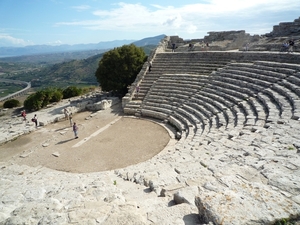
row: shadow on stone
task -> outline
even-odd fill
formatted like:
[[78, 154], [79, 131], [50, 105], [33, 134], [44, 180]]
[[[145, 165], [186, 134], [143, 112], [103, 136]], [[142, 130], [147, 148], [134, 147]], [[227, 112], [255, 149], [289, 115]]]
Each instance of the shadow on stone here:
[[200, 224], [199, 215], [197, 214], [187, 214], [189, 215], [185, 215], [183, 218], [184, 224], [187, 225], [193, 225]]
[[56, 145], [63, 144], [73, 140], [75, 139], [73, 138], [71, 139], [70, 139], [58, 142]]

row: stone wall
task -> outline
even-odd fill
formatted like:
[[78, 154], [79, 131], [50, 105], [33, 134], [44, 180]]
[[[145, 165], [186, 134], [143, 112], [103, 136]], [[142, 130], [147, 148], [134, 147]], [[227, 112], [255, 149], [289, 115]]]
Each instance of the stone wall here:
[[291, 36], [300, 36], [300, 16], [299, 18], [294, 20], [294, 22], [282, 22], [277, 25], [273, 26], [273, 31], [265, 35], [268, 37], [274, 37]]

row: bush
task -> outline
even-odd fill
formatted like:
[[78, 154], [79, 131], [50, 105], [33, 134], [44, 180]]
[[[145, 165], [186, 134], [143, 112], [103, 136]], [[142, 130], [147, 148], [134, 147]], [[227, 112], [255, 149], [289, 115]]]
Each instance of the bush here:
[[60, 89], [52, 88], [46, 88], [48, 89], [41, 90], [29, 96], [24, 102], [24, 107], [29, 110], [38, 110], [45, 107], [49, 104], [54, 102], [58, 102], [62, 99], [63, 95], [62, 91]]
[[63, 98], [65, 99], [81, 95], [82, 93], [82, 89], [78, 88], [74, 86], [71, 86], [63, 90]]
[[38, 95], [35, 93], [27, 97], [25, 101], [24, 102], [24, 108], [28, 110], [39, 110], [42, 106], [42, 100], [40, 100]]
[[10, 100], [5, 101], [3, 105], [4, 108], [12, 108], [20, 106], [20, 102], [18, 100], [14, 99], [10, 99]]
[[62, 90], [57, 90], [55, 91], [54, 91], [51, 99], [50, 102], [59, 102], [62, 98], [63, 100], [63, 95]]

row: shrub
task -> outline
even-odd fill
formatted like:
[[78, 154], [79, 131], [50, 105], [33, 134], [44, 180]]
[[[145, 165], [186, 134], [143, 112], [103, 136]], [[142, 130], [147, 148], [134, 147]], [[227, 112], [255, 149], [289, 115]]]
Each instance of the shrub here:
[[59, 102], [62, 98], [63, 100], [63, 95], [62, 90], [58, 89], [55, 91], [54, 91], [51, 99], [50, 102]]
[[10, 100], [5, 101], [3, 105], [4, 108], [12, 108], [20, 106], [20, 102], [18, 100], [14, 99], [10, 99]]
[[28, 110], [39, 110], [42, 106], [42, 100], [40, 100], [38, 95], [35, 93], [30, 95], [29, 95], [24, 102], [24, 108]]
[[24, 107], [29, 110], [38, 110], [45, 107], [49, 104], [53, 102], [58, 102], [62, 99], [63, 95], [62, 91], [60, 89], [52, 88], [48, 88], [36, 92], [28, 97], [27, 98], [24, 102]]
[[82, 91], [83, 90], [74, 86], [70, 86], [63, 90], [63, 98], [65, 99], [81, 95]]

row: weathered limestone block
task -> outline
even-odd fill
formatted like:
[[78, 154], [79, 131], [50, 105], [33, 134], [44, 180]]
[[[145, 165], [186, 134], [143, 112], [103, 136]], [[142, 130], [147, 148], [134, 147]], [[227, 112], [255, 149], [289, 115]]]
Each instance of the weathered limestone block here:
[[149, 213], [148, 214], [148, 220], [149, 220], [154, 224], [166, 224], [187, 225], [191, 225], [200, 224], [199, 220], [199, 216], [197, 213], [197, 208], [194, 206], [188, 204], [182, 203], [184, 204], [175, 205], [170, 207], [159, 209], [156, 210]]
[[37, 224], [67, 224], [69, 220], [68, 215], [64, 213], [50, 213], [49, 215], [45, 215], [39, 220]]
[[205, 223], [212, 222], [215, 224], [222, 224], [226, 225], [233, 224], [272, 224], [277, 220], [283, 218], [288, 218], [294, 215], [299, 215], [300, 211], [300, 206], [293, 201], [287, 198], [279, 192], [272, 189], [270, 186], [254, 182], [248, 182], [245, 180], [236, 178], [233, 176], [222, 179], [227, 181], [223, 184], [225, 188], [222, 192], [209, 191], [201, 188], [195, 202], [198, 208], [201, 221]]
[[199, 191], [197, 186], [190, 186], [192, 187], [187, 187], [179, 190], [179, 191], [174, 194], [174, 198], [173, 199], [176, 204], [180, 204], [185, 203], [192, 205], [195, 205], [195, 196], [197, 196]]
[[94, 102], [90, 102], [90, 103], [86, 105], [86, 109], [93, 111], [104, 110], [108, 109], [109, 108], [113, 105], [118, 103], [119, 102], [120, 102], [119, 98], [111, 97], [112, 98], [105, 99], [95, 103]]

